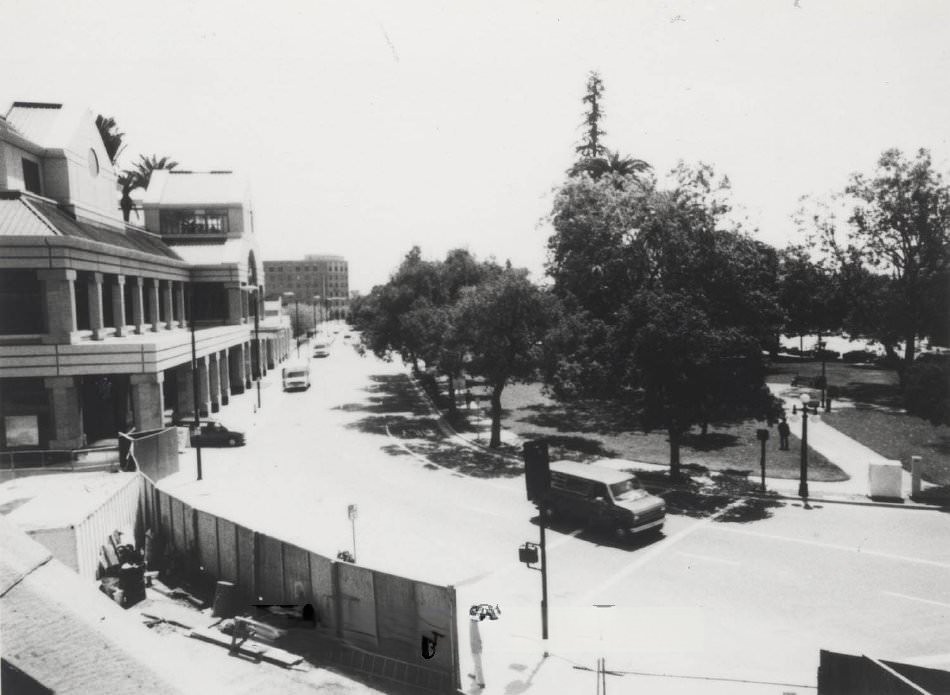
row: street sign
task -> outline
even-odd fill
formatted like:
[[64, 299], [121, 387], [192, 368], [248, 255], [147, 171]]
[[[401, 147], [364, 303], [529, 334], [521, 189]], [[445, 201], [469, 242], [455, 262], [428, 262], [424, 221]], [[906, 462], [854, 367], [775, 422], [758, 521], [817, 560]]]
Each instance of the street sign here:
[[349, 520], [354, 521], [356, 520], [358, 513], [357, 505], [353, 504], [348, 505], [348, 516]]

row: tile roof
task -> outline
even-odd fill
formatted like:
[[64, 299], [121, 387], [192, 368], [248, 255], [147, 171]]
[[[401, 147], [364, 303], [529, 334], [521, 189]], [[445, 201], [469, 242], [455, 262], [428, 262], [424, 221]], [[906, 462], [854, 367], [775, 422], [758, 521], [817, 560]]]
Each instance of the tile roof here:
[[127, 226], [124, 231], [84, 222], [79, 222], [52, 202], [27, 196], [17, 191], [0, 192], [0, 236], [62, 236], [86, 240], [166, 258], [181, 260], [180, 256], [157, 236]]

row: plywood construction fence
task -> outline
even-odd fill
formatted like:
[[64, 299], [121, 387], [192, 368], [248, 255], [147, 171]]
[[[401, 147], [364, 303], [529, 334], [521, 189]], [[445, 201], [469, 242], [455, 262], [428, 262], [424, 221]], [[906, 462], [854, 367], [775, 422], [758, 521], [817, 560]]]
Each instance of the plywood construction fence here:
[[[427, 692], [455, 692], [460, 685], [455, 594], [454, 587], [439, 586], [332, 559], [189, 506], [142, 476], [141, 501], [146, 526], [161, 534], [177, 567], [208, 583], [219, 580], [233, 581], [246, 604], [291, 605], [311, 604], [316, 615], [315, 639], [333, 638], [337, 645], [327, 652], [342, 665], [408, 684]], [[423, 639], [437, 639], [437, 648], [423, 655]]]

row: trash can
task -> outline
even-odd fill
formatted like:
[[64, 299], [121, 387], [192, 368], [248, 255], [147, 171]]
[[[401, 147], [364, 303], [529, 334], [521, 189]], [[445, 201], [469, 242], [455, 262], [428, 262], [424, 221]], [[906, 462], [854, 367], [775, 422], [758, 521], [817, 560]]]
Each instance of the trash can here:
[[869, 463], [869, 488], [868, 497], [879, 498], [902, 499], [902, 467], [899, 460], [885, 460]]

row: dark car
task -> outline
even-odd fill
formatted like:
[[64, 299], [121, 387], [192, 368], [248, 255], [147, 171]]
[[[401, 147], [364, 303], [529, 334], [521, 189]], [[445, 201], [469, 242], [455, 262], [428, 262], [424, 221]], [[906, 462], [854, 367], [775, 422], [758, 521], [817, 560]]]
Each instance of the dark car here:
[[216, 422], [202, 423], [197, 432], [193, 430], [190, 438], [192, 446], [236, 446], [245, 444], [245, 435], [240, 432], [230, 430], [220, 423]]

